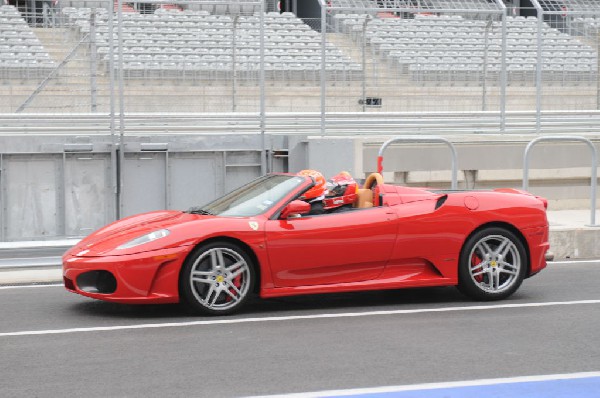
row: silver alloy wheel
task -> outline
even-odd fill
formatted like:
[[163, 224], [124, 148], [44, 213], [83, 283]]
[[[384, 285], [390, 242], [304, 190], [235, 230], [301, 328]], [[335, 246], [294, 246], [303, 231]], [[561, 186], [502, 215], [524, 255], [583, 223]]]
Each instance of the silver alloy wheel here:
[[510, 289], [513, 284], [519, 280], [519, 276], [522, 265], [519, 250], [512, 240], [507, 237], [500, 235], [488, 235], [479, 240], [474, 246], [469, 255], [469, 273], [472, 280], [478, 288], [486, 292], [495, 293], [500, 293]]
[[217, 247], [203, 252], [193, 263], [189, 277], [191, 290], [198, 303], [209, 309], [219, 311], [227, 310], [234, 307], [246, 297], [250, 284], [250, 266], [239, 253], [229, 248]]

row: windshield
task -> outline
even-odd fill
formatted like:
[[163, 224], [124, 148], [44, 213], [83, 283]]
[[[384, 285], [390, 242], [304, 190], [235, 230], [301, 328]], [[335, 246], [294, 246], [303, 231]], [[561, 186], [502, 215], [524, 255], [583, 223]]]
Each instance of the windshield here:
[[251, 182], [200, 208], [193, 208], [188, 211], [194, 213], [236, 217], [243, 216], [254, 216], [263, 213], [271, 208], [279, 202], [289, 193], [303, 183], [305, 179], [297, 176], [279, 175], [268, 175], [259, 178]]

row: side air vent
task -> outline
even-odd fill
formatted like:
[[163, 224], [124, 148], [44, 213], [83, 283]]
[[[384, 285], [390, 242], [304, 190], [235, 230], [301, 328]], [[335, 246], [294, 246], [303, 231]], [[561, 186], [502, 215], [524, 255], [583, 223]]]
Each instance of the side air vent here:
[[446, 201], [448, 196], [446, 195], [439, 197], [436, 203], [435, 210], [436, 210], [442, 206], [445, 202]]

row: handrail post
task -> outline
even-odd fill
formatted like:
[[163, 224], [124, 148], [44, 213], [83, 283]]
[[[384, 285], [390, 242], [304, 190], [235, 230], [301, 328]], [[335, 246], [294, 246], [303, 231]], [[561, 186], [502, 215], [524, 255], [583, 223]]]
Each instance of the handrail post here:
[[452, 156], [451, 165], [452, 170], [451, 185], [451, 189], [457, 189], [457, 174], [458, 170], [457, 161], [457, 152], [455, 146], [450, 141], [445, 138], [437, 136], [412, 136], [408, 135], [406, 136], [401, 136], [393, 138], [385, 142], [379, 149], [377, 163], [377, 172], [380, 173], [383, 171], [383, 154], [386, 148], [391, 144], [395, 142], [427, 143], [444, 143], [450, 148]]
[[523, 190], [527, 191], [529, 187], [529, 156], [532, 147], [538, 143], [544, 141], [569, 141], [582, 142], [588, 145], [591, 150], [592, 156], [591, 185], [591, 191], [590, 226], [600, 226], [595, 223], [596, 202], [597, 180], [598, 157], [596, 148], [590, 140], [581, 136], [562, 136], [541, 136], [529, 142], [525, 149], [523, 164], [523, 181], [522, 186]]

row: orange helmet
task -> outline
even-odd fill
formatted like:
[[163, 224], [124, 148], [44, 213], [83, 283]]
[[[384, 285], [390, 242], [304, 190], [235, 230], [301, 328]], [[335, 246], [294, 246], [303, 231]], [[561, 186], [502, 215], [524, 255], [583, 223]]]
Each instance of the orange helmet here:
[[326, 186], [328, 192], [324, 202], [324, 209], [331, 209], [354, 203], [356, 199], [357, 195], [358, 184], [356, 182], [348, 172], [342, 171], [328, 180]]
[[307, 169], [309, 170], [303, 170], [297, 173], [297, 175], [302, 176], [307, 176], [312, 178], [314, 182], [314, 186], [313, 186], [300, 197], [304, 200], [309, 200], [317, 198], [325, 194], [326, 190], [326, 182], [324, 177], [319, 171], [313, 170]]

